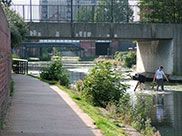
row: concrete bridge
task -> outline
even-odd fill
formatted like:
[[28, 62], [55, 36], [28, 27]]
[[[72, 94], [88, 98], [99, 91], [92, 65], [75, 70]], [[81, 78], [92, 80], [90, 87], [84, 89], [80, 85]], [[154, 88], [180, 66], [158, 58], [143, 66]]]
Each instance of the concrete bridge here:
[[163, 65], [165, 69], [166, 74], [173, 75], [182, 75], [182, 33], [182, 25], [178, 24], [130, 24], [108, 23], [62, 23], [40, 22], [32, 22], [29, 24], [30, 28], [30, 33], [26, 36], [31, 39], [55, 39], [90, 40], [137, 40], [137, 71], [142, 72], [153, 73], [157, 69], [159, 65]]

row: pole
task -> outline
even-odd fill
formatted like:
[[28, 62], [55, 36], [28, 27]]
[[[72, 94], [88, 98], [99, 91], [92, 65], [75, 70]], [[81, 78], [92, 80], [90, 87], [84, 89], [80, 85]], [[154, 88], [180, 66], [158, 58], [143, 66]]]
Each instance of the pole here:
[[71, 24], [73, 21], [73, 0], [71, 0]]
[[111, 0], [111, 21], [113, 24], [113, 0]]
[[30, 0], [30, 22], [32, 22], [32, 0]]

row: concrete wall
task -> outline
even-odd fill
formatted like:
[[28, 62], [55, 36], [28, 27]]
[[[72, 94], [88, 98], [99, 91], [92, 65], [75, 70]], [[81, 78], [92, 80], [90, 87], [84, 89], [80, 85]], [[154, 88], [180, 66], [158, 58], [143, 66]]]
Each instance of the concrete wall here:
[[39, 39], [73, 39], [88, 40], [95, 39], [93, 40], [102, 39], [108, 40], [119, 39], [149, 39], [168, 39], [173, 38], [173, 25], [167, 24], [121, 24], [113, 23], [115, 24], [109, 23], [61, 23], [41, 22], [34, 22], [29, 24], [30, 26], [30, 31], [29, 35], [27, 35], [28, 38]]
[[174, 31], [173, 35], [174, 39], [173, 37], [174, 48], [173, 50], [174, 50], [173, 60], [174, 62], [174, 66], [173, 70], [174, 69], [173, 73], [174, 75], [178, 75], [182, 76], [182, 25], [177, 25], [177, 24], [173, 26]]
[[155, 72], [161, 64], [164, 68], [164, 72], [165, 70], [166, 74], [172, 74], [173, 72], [173, 52], [174, 54], [173, 47], [173, 41], [171, 40], [155, 40], [151, 41], [138, 41], [137, 46], [137, 71], [142, 73], [145, 72], [152, 73], [150, 72]]
[[10, 39], [10, 35], [6, 18], [3, 11], [1, 7], [0, 8], [0, 43], [1, 41], [0, 46], [0, 123], [1, 123], [7, 108], [8, 101], [8, 97], [10, 88], [11, 76], [11, 54]]

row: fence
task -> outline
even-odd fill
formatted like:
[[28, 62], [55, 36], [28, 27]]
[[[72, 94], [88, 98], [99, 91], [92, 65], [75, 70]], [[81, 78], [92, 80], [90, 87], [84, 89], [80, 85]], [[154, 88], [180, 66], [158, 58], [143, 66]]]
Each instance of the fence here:
[[30, 22], [38, 22], [42, 21], [49, 22], [60, 22], [64, 23], [71, 22], [85, 22], [89, 23], [100, 22], [126, 23], [181, 23], [182, 21], [182, 1], [172, 1], [163, 2], [152, 0], [143, 4], [138, 2], [130, 3], [121, 3], [112, 2], [113, 0], [108, 4], [92, 4], [88, 5], [82, 4], [75, 4], [75, 3], [64, 5], [49, 5], [45, 4], [41, 5], [13, 5], [11, 8], [16, 11], [22, 16], [25, 21]]
[[28, 73], [28, 60], [20, 59], [13, 59], [13, 63], [12, 61], [13, 65], [12, 68], [14, 73], [19, 74], [24, 74]]

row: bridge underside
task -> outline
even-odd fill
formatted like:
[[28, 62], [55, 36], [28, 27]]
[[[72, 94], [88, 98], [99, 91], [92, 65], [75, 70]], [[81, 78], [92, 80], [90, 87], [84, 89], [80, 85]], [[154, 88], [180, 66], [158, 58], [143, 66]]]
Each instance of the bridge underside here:
[[137, 47], [137, 72], [144, 72], [153, 73], [160, 65], [163, 65], [167, 74], [173, 75], [182, 76], [182, 35], [182, 25], [178, 24], [125, 24], [103, 23], [62, 23], [52, 23], [41, 22], [37, 23], [30, 23], [30, 33], [27, 37], [31, 39], [61, 39], [84, 40], [135, 40], [138, 42]]
[[144, 72], [148, 72], [148, 73], [156, 71], [157, 68], [161, 65], [163, 66], [166, 73], [167, 74], [173, 74], [173, 51], [173, 41], [171, 40], [153, 40], [149, 41], [138, 41], [137, 44], [137, 71], [142, 73]]

